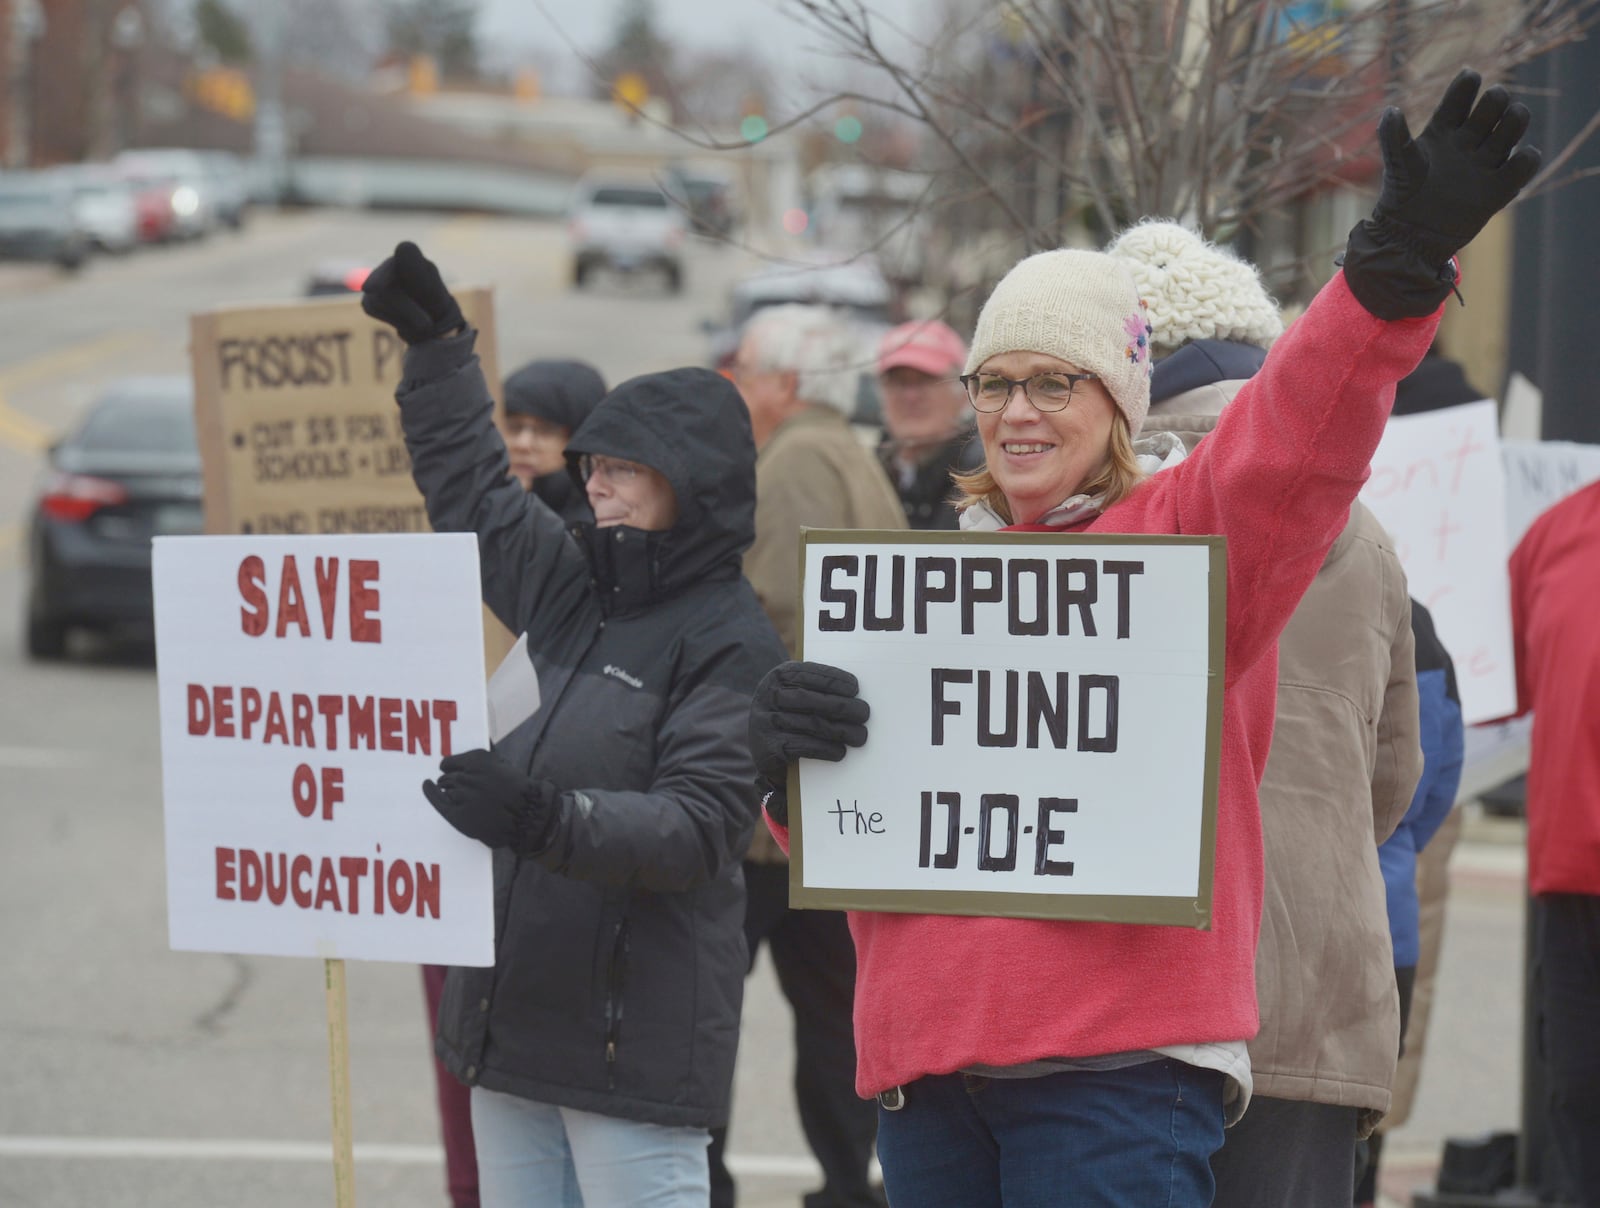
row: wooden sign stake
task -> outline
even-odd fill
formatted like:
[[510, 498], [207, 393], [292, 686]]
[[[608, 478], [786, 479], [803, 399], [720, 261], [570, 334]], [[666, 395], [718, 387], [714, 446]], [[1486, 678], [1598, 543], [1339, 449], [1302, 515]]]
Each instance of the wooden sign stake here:
[[332, 1109], [331, 1114], [336, 1208], [354, 1208], [353, 1136], [351, 1119], [346, 980], [345, 962], [341, 959], [325, 959], [325, 977], [329, 1040], [329, 1061]]

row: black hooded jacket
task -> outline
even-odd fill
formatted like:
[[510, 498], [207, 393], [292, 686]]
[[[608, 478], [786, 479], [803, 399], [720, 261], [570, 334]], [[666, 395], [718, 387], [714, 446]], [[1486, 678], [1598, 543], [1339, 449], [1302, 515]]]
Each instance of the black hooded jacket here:
[[[571, 433], [580, 428], [607, 392], [604, 380], [596, 369], [585, 362], [573, 360], [536, 360], [521, 367], [506, 378], [504, 385], [504, 407], [508, 415], [531, 415], [565, 428]], [[530, 489], [570, 525], [592, 520], [592, 513], [583, 489], [564, 469], [534, 478]]]
[[569, 457], [591, 452], [637, 461], [665, 474], [677, 497], [679, 519], [664, 533], [580, 524], [574, 543], [554, 514], [507, 477], [507, 459], [469, 334], [412, 349], [398, 397], [414, 474], [435, 530], [478, 533], [484, 600], [513, 633], [526, 632], [542, 705], [496, 747], [501, 756], [563, 790], [553, 840], [537, 858], [495, 852], [497, 961], [494, 969], [452, 969], [441, 1006], [437, 1053], [462, 1081], [537, 1101], [662, 1125], [710, 1127], [726, 1122], [747, 964], [740, 862], [760, 813], [745, 733], [750, 697], [761, 676], [786, 655], [740, 569], [754, 531], [754, 448], [746, 410], [733, 386], [711, 371], [690, 369], [632, 379], [610, 393], [569, 443]]

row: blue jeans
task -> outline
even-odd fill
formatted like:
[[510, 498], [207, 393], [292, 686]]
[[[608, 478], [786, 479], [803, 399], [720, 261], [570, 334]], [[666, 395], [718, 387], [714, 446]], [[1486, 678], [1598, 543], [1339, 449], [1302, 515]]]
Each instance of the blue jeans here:
[[880, 1107], [878, 1149], [891, 1208], [1175, 1208], [1207, 1208], [1215, 1189], [1208, 1160], [1222, 1143], [1224, 1075], [1168, 1058], [1110, 1071], [1072, 1071], [1036, 1078], [1000, 1079], [961, 1074], [925, 1077], [904, 1088], [903, 1108], [893, 1111]]
[[709, 1177], [706, 1154], [709, 1135], [705, 1129], [661, 1126], [548, 1105], [473, 1086], [471, 1093], [472, 1122], [479, 1175], [480, 1202], [484, 1208], [607, 1208], [624, 1205], [645, 1208], [705, 1208], [709, 1201]]

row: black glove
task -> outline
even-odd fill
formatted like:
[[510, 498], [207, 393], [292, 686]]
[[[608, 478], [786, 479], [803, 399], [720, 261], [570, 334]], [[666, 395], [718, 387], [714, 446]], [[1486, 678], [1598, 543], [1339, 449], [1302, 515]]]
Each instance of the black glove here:
[[559, 812], [559, 793], [549, 781], [533, 781], [499, 756], [480, 748], [443, 758], [438, 781], [423, 781], [423, 793], [436, 810], [457, 830], [492, 847], [505, 847], [523, 855], [535, 855], [547, 846]]
[[1377, 128], [1384, 169], [1381, 194], [1372, 216], [1352, 230], [1344, 262], [1346, 281], [1360, 303], [1376, 317], [1389, 320], [1430, 315], [1455, 286], [1452, 257], [1472, 240], [1495, 213], [1509, 205], [1536, 173], [1542, 156], [1536, 148], [1517, 145], [1529, 126], [1530, 112], [1499, 85], [1478, 94], [1480, 76], [1465, 69], [1453, 80], [1421, 135], [1413, 140], [1402, 112], [1392, 107], [1385, 111]]
[[836, 762], [844, 759], [847, 747], [861, 747], [866, 741], [870, 707], [858, 697], [859, 683], [849, 672], [822, 663], [789, 661], [774, 668], [761, 680], [753, 696], [748, 724], [749, 745], [758, 775], [758, 787], [767, 793], [766, 810], [779, 825], [787, 825], [786, 783], [789, 765], [798, 758], [813, 758]]
[[457, 301], [445, 286], [437, 267], [425, 257], [414, 243], [406, 241], [398, 244], [393, 255], [386, 259], [366, 277], [362, 290], [362, 308], [369, 316], [393, 326], [407, 346], [453, 334], [466, 325]]

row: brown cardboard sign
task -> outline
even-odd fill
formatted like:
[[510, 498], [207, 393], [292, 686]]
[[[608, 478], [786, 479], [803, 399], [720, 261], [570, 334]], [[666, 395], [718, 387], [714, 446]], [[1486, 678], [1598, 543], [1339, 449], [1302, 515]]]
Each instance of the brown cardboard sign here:
[[[196, 393], [196, 417], [203, 467], [206, 526], [208, 533], [301, 534], [424, 532], [429, 528], [422, 499], [413, 482], [394, 397], [406, 347], [390, 327], [365, 316], [356, 297], [220, 310], [191, 317], [191, 357]], [[500, 388], [491, 291], [470, 288], [456, 294], [468, 322], [479, 331], [476, 349], [496, 401]]]
[[921, 533], [802, 531], [801, 657], [850, 670], [871, 710], [867, 743], [837, 763], [800, 759], [790, 775], [790, 903], [801, 907], [1210, 927], [1227, 608], [1225, 538], [1121, 534]]

